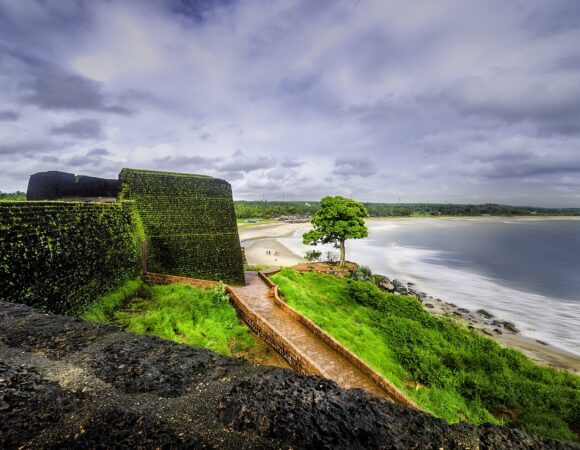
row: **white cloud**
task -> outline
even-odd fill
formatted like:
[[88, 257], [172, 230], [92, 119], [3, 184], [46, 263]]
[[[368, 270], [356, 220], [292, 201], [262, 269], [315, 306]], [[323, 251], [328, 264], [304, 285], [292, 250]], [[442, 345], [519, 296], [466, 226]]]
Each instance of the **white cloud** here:
[[[35, 161], [35, 167], [55, 169], [55, 163], [41, 159], [61, 144], [63, 162], [81, 162], [89, 149], [80, 136], [48, 136], [52, 127], [81, 120], [80, 110], [106, 126], [106, 137], [98, 144], [109, 150], [107, 173], [129, 166], [203, 172], [231, 180], [237, 197], [256, 198], [284, 195], [288, 198], [313, 198], [336, 193], [350, 194], [362, 200], [396, 200], [398, 195], [418, 201], [467, 200], [479, 198], [485, 201], [536, 199], [544, 204], [576, 205], [579, 187], [567, 181], [559, 184], [569, 190], [555, 192], [547, 185], [526, 183], [527, 179], [572, 177], [579, 158], [580, 67], [577, 63], [580, 31], [573, 0], [467, 2], [456, 0], [406, 2], [401, 0], [315, 2], [304, 0], [261, 1], [247, 0], [216, 5], [214, 10], [175, 13], [173, 1], [79, 2], [19, 2], [0, 0], [0, 14], [12, 19], [0, 36], [10, 47], [0, 49], [0, 97], [5, 109], [18, 113], [18, 121], [0, 121], [0, 134], [13, 143], [29, 131], [38, 142], [50, 142], [45, 149], [29, 147], [20, 156]], [[4, 189], [25, 186], [27, 178], [15, 185], [16, 163], [3, 169]], [[348, 183], [336, 183], [339, 177], [348, 177]]]

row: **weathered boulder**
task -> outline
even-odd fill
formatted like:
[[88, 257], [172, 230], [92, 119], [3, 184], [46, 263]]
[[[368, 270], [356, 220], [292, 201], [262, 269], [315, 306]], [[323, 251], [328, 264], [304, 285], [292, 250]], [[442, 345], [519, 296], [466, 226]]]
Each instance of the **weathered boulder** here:
[[408, 289], [403, 282], [400, 281], [396, 279], [392, 280], [392, 282], [395, 288], [395, 291], [400, 293], [401, 294], [407, 294], [409, 290]]
[[391, 292], [395, 291], [395, 287], [393, 283], [386, 277], [382, 277], [378, 283], [378, 287], [382, 290], [386, 292]]
[[513, 333], [517, 333], [521, 332], [517, 328], [514, 323], [506, 321], [505, 321], [501, 324], [503, 324], [504, 328]]

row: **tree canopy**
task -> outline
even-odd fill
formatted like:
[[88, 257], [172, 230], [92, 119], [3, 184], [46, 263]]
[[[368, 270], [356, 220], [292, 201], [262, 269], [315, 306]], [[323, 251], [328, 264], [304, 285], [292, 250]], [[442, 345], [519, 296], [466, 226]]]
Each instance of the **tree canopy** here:
[[368, 236], [368, 230], [365, 224], [365, 219], [369, 216], [367, 210], [363, 204], [351, 199], [338, 196], [327, 196], [321, 200], [319, 209], [314, 215], [311, 221], [314, 228], [303, 235], [303, 243], [313, 245], [329, 243], [333, 243], [336, 248], [340, 248], [340, 265], [344, 265], [345, 261], [345, 239], [360, 239]]

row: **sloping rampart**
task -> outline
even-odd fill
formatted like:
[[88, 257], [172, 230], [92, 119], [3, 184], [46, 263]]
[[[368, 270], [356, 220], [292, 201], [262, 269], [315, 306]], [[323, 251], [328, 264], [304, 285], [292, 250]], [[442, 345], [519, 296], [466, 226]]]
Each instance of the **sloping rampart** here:
[[244, 283], [242, 255], [234, 209], [231, 187], [226, 181], [202, 175], [181, 174], [129, 169], [123, 169], [119, 176], [122, 183], [120, 198], [134, 200], [144, 226], [148, 243], [148, 270], [152, 272], [212, 280], [221, 280], [231, 283]]

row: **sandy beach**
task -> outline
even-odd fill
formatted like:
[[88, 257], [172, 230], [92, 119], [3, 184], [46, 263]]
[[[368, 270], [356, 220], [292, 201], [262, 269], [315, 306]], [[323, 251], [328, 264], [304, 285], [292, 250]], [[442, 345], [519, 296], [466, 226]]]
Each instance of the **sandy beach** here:
[[252, 226], [239, 229], [240, 240], [245, 249], [246, 260], [249, 265], [291, 266], [304, 261], [302, 257], [292, 252], [280, 243], [276, 238], [292, 236], [296, 230], [304, 228], [305, 223], [270, 223], [268, 224]]
[[[246, 258], [249, 265], [291, 266], [304, 261], [303, 257], [294, 253], [279, 242], [277, 238], [292, 236], [297, 230], [305, 227], [304, 223], [269, 223], [239, 229], [240, 240], [245, 248]], [[519, 334], [504, 333], [500, 335], [488, 336], [502, 345], [521, 351], [531, 359], [540, 364], [570, 370], [580, 375], [580, 357], [549, 343], [541, 343], [532, 338]], [[449, 308], [439, 308], [435, 301], [435, 308], [426, 310], [436, 315], [452, 314], [452, 311], [442, 311]], [[462, 321], [462, 314], [454, 314], [455, 318], [469, 325], [467, 317]], [[477, 328], [482, 328], [481, 324], [470, 323]]]
[[521, 351], [534, 361], [540, 364], [554, 367], [567, 369], [580, 375], [580, 358], [575, 355], [548, 343], [540, 344], [535, 339], [520, 335], [505, 334], [494, 339], [507, 347], [516, 349]]

